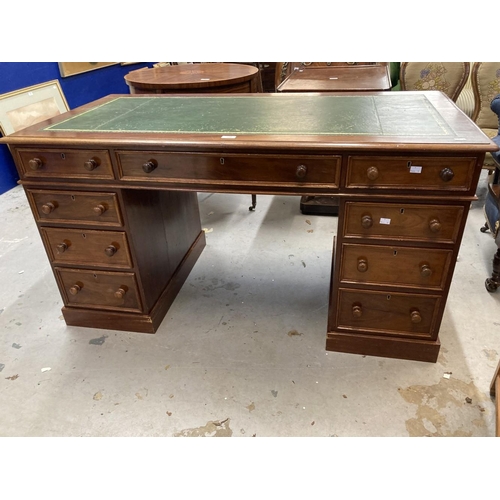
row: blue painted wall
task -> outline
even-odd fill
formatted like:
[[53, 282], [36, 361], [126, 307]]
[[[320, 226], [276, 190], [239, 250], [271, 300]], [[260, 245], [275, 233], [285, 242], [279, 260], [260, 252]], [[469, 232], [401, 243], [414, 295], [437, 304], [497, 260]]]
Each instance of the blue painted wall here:
[[[135, 69], [146, 67], [152, 67], [153, 63], [148, 62], [125, 66], [118, 64], [84, 73], [63, 78], [61, 76], [57, 62], [0, 62], [0, 94], [9, 92], [55, 79], [59, 80], [60, 84], [69, 106], [72, 109], [110, 94], [129, 94], [129, 89], [125, 82], [124, 77], [127, 73]], [[11, 155], [6, 145], [0, 144], [0, 194], [15, 186], [19, 178]]]

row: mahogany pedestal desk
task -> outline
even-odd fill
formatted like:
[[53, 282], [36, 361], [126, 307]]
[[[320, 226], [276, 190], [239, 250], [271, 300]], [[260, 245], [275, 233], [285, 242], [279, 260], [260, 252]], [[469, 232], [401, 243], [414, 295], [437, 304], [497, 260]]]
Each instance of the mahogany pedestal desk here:
[[[388, 63], [373, 63], [375, 64], [320, 66], [292, 66], [292, 71], [277, 88], [277, 92], [323, 92], [386, 91], [391, 90], [391, 81]], [[302, 196], [300, 203], [300, 209], [303, 214], [309, 214], [338, 215], [339, 205], [338, 197]]]
[[485, 152], [498, 148], [441, 92], [372, 93], [361, 94], [207, 94], [167, 96], [138, 95], [110, 96], [5, 137], [14, 158], [64, 302], [63, 313], [67, 325], [155, 333], [206, 243], [198, 211], [197, 191], [293, 195], [340, 196], [338, 231], [333, 247], [326, 350], [436, 362], [440, 346], [438, 334], [470, 204], [474, 196]]

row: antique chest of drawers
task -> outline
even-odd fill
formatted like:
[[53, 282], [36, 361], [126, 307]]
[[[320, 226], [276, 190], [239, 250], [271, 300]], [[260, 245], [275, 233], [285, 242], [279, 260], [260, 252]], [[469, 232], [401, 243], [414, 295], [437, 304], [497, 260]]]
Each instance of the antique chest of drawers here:
[[236, 193], [339, 196], [338, 232], [333, 249], [326, 344], [328, 350], [435, 362], [440, 349], [439, 330], [469, 209], [476, 188], [485, 152], [497, 148], [446, 96], [438, 92], [375, 92], [351, 94], [263, 94], [172, 96], [110, 96], [2, 139], [12, 152], [64, 303], [63, 315], [68, 325], [155, 333], [206, 243], [199, 219], [197, 191]]

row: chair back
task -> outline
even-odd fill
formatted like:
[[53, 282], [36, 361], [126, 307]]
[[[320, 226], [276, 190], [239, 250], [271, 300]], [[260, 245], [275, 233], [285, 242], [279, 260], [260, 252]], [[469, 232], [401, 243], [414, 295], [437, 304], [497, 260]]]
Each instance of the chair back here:
[[419, 91], [434, 90], [438, 90], [442, 92], [455, 102], [466, 83], [470, 72], [470, 62], [402, 62], [400, 69], [400, 78], [401, 90], [415, 90]]
[[490, 108], [491, 102], [496, 95], [500, 93], [500, 62], [475, 62], [472, 67], [471, 82], [474, 94], [475, 104], [472, 119], [480, 128], [498, 130], [498, 117]]

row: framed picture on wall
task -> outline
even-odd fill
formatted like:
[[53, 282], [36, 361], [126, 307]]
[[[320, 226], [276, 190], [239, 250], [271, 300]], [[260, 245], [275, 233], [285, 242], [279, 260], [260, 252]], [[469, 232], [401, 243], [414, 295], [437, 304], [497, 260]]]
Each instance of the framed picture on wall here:
[[61, 76], [66, 77], [82, 73], [113, 65], [118, 64], [117, 62], [60, 62], [58, 63]]
[[5, 136], [42, 121], [68, 111], [69, 107], [58, 80], [54, 80], [28, 87], [4, 94], [0, 95], [0, 132]]

